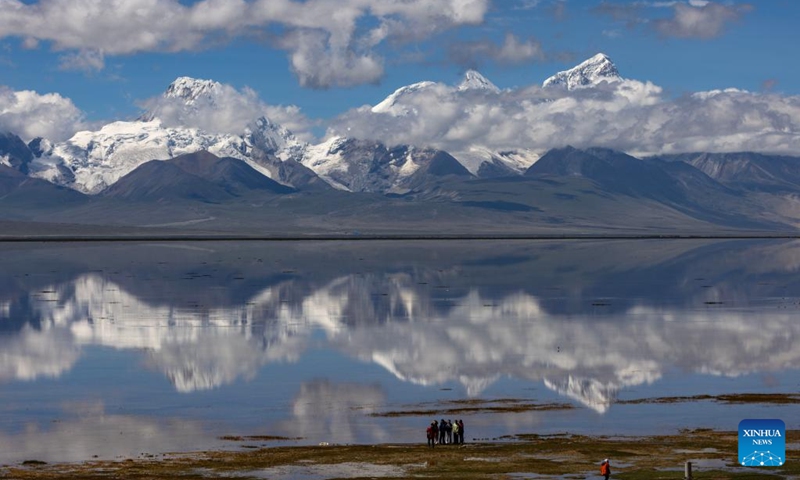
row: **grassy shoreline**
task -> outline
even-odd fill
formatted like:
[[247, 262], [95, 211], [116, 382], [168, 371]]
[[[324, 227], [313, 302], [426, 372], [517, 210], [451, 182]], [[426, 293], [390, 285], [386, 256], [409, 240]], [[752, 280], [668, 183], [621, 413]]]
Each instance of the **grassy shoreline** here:
[[683, 431], [675, 435], [644, 437], [607, 437], [601, 436], [520, 434], [495, 443], [468, 443], [462, 446], [444, 445], [430, 449], [423, 444], [345, 445], [295, 447], [278, 447], [241, 451], [218, 451], [158, 456], [120, 461], [93, 461], [76, 464], [47, 464], [30, 462], [26, 465], [0, 467], [0, 479], [106, 479], [111, 478], [142, 479], [273, 478], [409, 478], [498, 479], [521, 478], [598, 478], [599, 462], [607, 457], [612, 460], [613, 478], [626, 480], [653, 479], [682, 479], [684, 462], [693, 461], [695, 479], [800, 478], [800, 431], [787, 431], [787, 460], [783, 467], [755, 469], [736, 466], [738, 434], [733, 432], [700, 429]]

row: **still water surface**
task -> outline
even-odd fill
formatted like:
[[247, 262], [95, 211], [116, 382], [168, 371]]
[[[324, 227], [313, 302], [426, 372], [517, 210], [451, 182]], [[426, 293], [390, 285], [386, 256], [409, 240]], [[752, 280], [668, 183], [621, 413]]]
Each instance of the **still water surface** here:
[[[630, 404], [628, 400], [739, 393], [797, 393], [800, 386], [800, 241], [618, 241], [389, 242], [38, 244], [3, 244], [0, 259], [0, 464], [26, 460], [73, 461], [270, 444], [424, 442], [424, 427], [444, 409], [482, 400], [477, 406], [556, 405], [560, 408], [501, 413], [478, 410], [459, 414], [466, 424], [467, 438], [492, 439], [520, 433], [659, 434], [700, 427], [734, 430], [743, 418], [782, 418], [790, 429], [800, 428], [796, 405], [726, 404], [714, 401]], [[279, 436], [299, 439], [274, 443], [260, 438], [233, 443], [222, 436]], [[392, 412], [424, 412], [387, 417]]]

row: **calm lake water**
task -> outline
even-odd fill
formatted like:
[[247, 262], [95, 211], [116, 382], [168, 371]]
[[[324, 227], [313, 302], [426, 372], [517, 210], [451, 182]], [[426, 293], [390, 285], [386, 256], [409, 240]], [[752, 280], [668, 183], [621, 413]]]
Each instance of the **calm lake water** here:
[[[800, 428], [797, 405], [726, 404], [715, 401], [640, 404], [627, 401], [665, 397], [746, 393], [798, 393], [800, 378], [800, 241], [595, 241], [239, 242], [72, 244], [1, 244], [0, 276], [0, 463], [128, 458], [149, 454], [251, 446], [338, 443], [424, 442], [424, 427], [445, 409], [464, 406], [559, 405], [556, 409], [495, 413], [480, 410], [448, 416], [465, 420], [468, 441], [522, 433], [665, 434], [701, 427], [734, 430], [744, 418], [782, 418], [790, 429]], [[223, 436], [276, 436], [300, 439], [291, 441], [222, 440]], [[424, 412], [389, 416], [393, 412]]]

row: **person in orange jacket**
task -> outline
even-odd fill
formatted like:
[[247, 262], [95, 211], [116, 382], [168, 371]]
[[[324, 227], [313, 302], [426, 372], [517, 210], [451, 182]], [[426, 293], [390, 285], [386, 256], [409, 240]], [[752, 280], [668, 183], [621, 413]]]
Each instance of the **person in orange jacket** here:
[[609, 480], [611, 473], [611, 471], [609, 459], [606, 459], [601, 463], [600, 470], [601, 475], [603, 475], [605, 480]]

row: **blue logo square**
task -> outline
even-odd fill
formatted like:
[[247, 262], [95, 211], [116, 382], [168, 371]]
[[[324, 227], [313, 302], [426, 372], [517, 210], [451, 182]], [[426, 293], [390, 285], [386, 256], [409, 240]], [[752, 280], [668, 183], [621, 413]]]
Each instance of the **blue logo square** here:
[[782, 420], [772, 419], [748, 419], [740, 421], [739, 428], [738, 444], [739, 464], [750, 467], [771, 467], [782, 466], [785, 462], [785, 424]]

